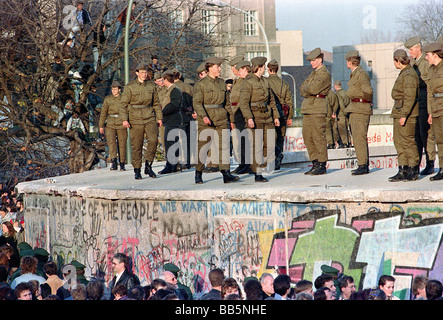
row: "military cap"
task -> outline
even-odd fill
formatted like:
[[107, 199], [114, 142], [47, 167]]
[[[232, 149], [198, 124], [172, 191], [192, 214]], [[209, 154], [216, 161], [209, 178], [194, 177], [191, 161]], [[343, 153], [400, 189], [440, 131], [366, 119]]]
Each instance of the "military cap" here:
[[255, 66], [262, 65], [264, 65], [266, 63], [267, 59], [266, 57], [253, 57], [255, 58], [251, 59], [251, 64]]
[[223, 63], [223, 59], [215, 56], [214, 56], [207, 58], [205, 62], [208, 63], [216, 64], [217, 65], [221, 65]]
[[34, 250], [30, 249], [23, 249], [22, 251], [21, 249], [19, 253], [20, 257], [29, 256], [35, 256], [35, 254]]
[[359, 52], [356, 50], [350, 50], [350, 51], [346, 53], [345, 58], [346, 60], [352, 57], [357, 57], [359, 56]]
[[236, 66], [235, 68], [238, 70], [240, 70], [240, 68], [242, 68], [246, 66], [251, 66], [251, 65], [250, 61], [242, 60], [244, 61], [239, 62]]
[[437, 42], [433, 42], [424, 46], [423, 49], [424, 52], [430, 52], [441, 51], [442, 49], [442, 44], [441, 44]]
[[205, 62], [202, 63], [198, 66], [196, 70], [198, 74], [199, 73], [206, 71]]
[[143, 63], [139, 63], [136, 68], [136, 71], [144, 70], [148, 70], [148, 66], [147, 65]]
[[240, 62], [244, 60], [244, 57], [241, 55], [235, 57], [230, 61], [230, 65], [232, 66], [235, 66]]
[[401, 49], [398, 49], [394, 51], [393, 57], [395, 58], [399, 58], [408, 57], [408, 55], [405, 50]]
[[333, 267], [327, 265], [323, 265], [322, 264], [321, 269], [323, 273], [324, 274], [333, 276], [337, 276], [339, 272], [339, 270]]
[[165, 71], [161, 74], [162, 77], [167, 74], [171, 74], [171, 76], [174, 72], [173, 69], [169, 69]]
[[43, 248], [35, 248], [34, 250], [34, 254], [37, 255], [45, 257], [48, 257], [49, 256], [49, 252]]
[[414, 36], [416, 37], [409, 38], [404, 44], [405, 47], [409, 49], [410, 48], [417, 44], [421, 43], [421, 38], [418, 36]]
[[22, 242], [18, 244], [17, 247], [20, 250], [32, 250], [32, 246], [26, 242]]
[[122, 87], [121, 83], [118, 81], [113, 81], [111, 85], [111, 88], [116, 87], [120, 87], [118, 88]]
[[172, 263], [166, 263], [163, 267], [163, 268], [165, 271], [169, 271], [173, 273], [177, 276], [177, 274], [180, 270], [179, 267]]
[[278, 65], [278, 64], [277, 60], [273, 59], [272, 60], [268, 62], [268, 65], [271, 65], [269, 64], [273, 65]]
[[316, 48], [310, 52], [307, 56], [306, 59], [309, 61], [311, 61], [319, 57], [321, 53], [322, 53], [320, 48]]
[[77, 270], [85, 269], [86, 267], [86, 266], [76, 260], [72, 260], [70, 264], [74, 266]]
[[154, 73], [154, 80], [158, 80], [158, 79], [162, 78], [162, 74], [161, 73], [157, 71], [157, 72]]

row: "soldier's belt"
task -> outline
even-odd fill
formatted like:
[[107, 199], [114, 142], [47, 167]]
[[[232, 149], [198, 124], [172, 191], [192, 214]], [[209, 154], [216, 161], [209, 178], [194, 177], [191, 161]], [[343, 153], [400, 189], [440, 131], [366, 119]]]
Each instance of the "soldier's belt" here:
[[108, 117], [117, 118], [120, 116], [117, 114], [109, 114]]
[[250, 106], [255, 107], [267, 107], [267, 103], [265, 102], [253, 102], [255, 103], [251, 103]]
[[131, 107], [136, 108], [140, 108], [138, 109], [143, 108], [147, 108], [151, 106], [149, 105], [131, 105]]
[[434, 96], [432, 97], [437, 98], [442, 98], [443, 97], [443, 93], [436, 93], [432, 95]]
[[225, 106], [221, 104], [220, 105], [214, 104], [212, 105], [204, 105], [205, 108], [222, 108]]
[[318, 94], [317, 95], [313, 95], [313, 97], [322, 98], [323, 98], [323, 99], [327, 97], [326, 95]]
[[364, 99], [351, 99], [351, 102], [355, 102], [366, 103], [371, 103], [371, 101], [368, 101]]
[[233, 102], [232, 101], [231, 106], [237, 106], [238, 104], [238, 102]]

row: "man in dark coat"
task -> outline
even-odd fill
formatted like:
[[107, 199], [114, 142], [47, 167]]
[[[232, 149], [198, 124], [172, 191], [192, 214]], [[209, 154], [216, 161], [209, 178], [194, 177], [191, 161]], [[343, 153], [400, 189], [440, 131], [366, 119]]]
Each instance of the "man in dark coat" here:
[[118, 253], [114, 255], [112, 264], [115, 274], [109, 284], [109, 291], [111, 292], [111, 300], [114, 300], [115, 297], [112, 293], [113, 288], [120, 284], [124, 285], [128, 291], [135, 286], [140, 285], [140, 281], [138, 277], [130, 271], [128, 267], [128, 263], [129, 259], [124, 253]]

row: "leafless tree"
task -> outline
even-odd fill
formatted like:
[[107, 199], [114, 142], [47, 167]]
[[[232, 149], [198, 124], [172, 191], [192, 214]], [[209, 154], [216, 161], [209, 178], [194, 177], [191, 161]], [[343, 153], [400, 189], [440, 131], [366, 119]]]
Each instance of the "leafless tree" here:
[[402, 27], [402, 30], [399, 35], [403, 41], [413, 36], [420, 36], [424, 42], [430, 42], [437, 41], [443, 34], [443, 6], [441, 0], [418, 0], [417, 2], [406, 7], [397, 21]]
[[[110, 83], [115, 79], [124, 83], [124, 34], [119, 38], [115, 37], [119, 26], [117, 17], [127, 5], [126, 1], [108, 0], [89, 0], [84, 7], [90, 14], [92, 22], [76, 29], [75, 3], [67, 0], [0, 0], [0, 163], [1, 179], [10, 180], [15, 183], [20, 181], [88, 170], [100, 159], [107, 160], [104, 151], [104, 143], [95, 132], [89, 132], [89, 123], [97, 119], [98, 111], [91, 108], [90, 97], [104, 98], [109, 92]], [[150, 63], [151, 55], [156, 54], [165, 67], [178, 67], [185, 77], [194, 77], [196, 66], [219, 45], [220, 26], [228, 16], [217, 10], [210, 29], [202, 33], [202, 15], [206, 7], [205, 0], [187, 0], [165, 1], [144, 0], [138, 1], [131, 20], [129, 50], [131, 71], [138, 62]], [[79, 115], [86, 129], [85, 133], [66, 130], [67, 118], [66, 102], [70, 99], [75, 103], [71, 112]], [[73, 36], [74, 46], [66, 45]]]

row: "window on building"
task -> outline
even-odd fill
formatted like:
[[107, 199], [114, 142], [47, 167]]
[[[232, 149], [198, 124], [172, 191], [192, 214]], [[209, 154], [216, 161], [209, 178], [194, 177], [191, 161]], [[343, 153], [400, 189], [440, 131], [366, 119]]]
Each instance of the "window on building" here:
[[246, 55], [245, 60], [250, 61], [251, 61], [252, 58], [257, 57], [266, 57], [266, 52], [258, 51], [249, 51], [251, 52], [246, 52], [245, 57]]
[[213, 10], [202, 10], [202, 33], [208, 35], [214, 33], [215, 31], [214, 29], [216, 24], [216, 20], [215, 11]]
[[179, 26], [183, 24], [184, 22], [183, 14], [183, 10], [177, 9], [170, 13], [170, 17], [171, 21], [172, 22], [174, 26]]
[[256, 36], [257, 34], [257, 25], [256, 21], [257, 17], [257, 11], [245, 11], [249, 14], [244, 13], [244, 35], [247, 36]]

